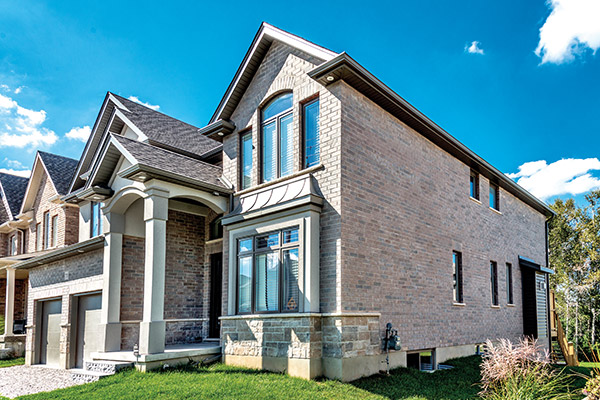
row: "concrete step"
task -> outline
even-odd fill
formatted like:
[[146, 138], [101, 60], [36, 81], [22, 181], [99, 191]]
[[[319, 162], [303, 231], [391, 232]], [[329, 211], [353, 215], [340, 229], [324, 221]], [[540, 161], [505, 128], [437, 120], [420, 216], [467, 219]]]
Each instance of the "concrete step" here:
[[113, 374], [121, 370], [126, 368], [133, 367], [135, 363], [131, 362], [110, 361], [104, 360], [96, 360], [92, 361], [86, 361], [83, 368], [87, 371], [106, 373]]
[[80, 384], [89, 383], [97, 381], [102, 378], [109, 376], [114, 375], [114, 373], [106, 373], [94, 371], [89, 371], [82, 369], [70, 369], [71, 374], [71, 378], [75, 383]]

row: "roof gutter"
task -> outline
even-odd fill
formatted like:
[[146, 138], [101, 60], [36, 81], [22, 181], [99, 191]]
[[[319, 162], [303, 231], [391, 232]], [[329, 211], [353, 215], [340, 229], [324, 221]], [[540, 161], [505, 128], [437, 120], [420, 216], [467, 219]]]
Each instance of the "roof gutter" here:
[[532, 207], [547, 216], [555, 215], [549, 206], [535, 197], [471, 150], [436, 124], [368, 71], [346, 53], [342, 53], [336, 57], [316, 67], [308, 73], [311, 78], [326, 86], [339, 80], [343, 80], [352, 87], [364, 94], [373, 101], [440, 147], [472, 167], [476, 167], [483, 175], [494, 181]]

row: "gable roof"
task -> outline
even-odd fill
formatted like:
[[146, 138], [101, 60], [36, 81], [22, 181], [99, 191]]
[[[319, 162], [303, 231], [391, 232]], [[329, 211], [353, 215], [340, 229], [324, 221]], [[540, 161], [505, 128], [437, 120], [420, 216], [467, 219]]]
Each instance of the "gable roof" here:
[[46, 152], [38, 151], [38, 153], [56, 190], [59, 195], [64, 195], [68, 193], [69, 186], [78, 163], [78, 160]]
[[82, 155], [77, 166], [77, 171], [70, 185], [69, 191], [76, 191], [86, 184], [81, 176], [92, 168], [100, 147], [110, 133], [119, 133], [121, 128], [126, 124], [136, 131], [151, 144], [181, 153], [191, 157], [201, 159], [213, 154], [222, 147], [221, 143], [199, 133], [199, 129], [196, 127], [110, 92], [107, 93], [102, 106]]
[[26, 178], [4, 173], [0, 173], [0, 184], [2, 192], [2, 200], [6, 200], [6, 203], [9, 209], [5, 210], [6, 216], [2, 215], [2, 222], [14, 219], [19, 213], [26, 189], [29, 179], [30, 178]]
[[216, 131], [223, 135], [233, 131], [232, 127], [222, 127], [237, 106], [274, 39], [283, 42], [325, 61], [307, 74], [325, 87], [342, 80], [403, 122], [410, 126], [422, 135], [455, 157], [498, 184], [524, 202], [543, 214], [550, 216], [554, 214], [548, 205], [538, 199], [480, 157], [406, 101], [344, 52], [338, 54], [267, 24], [263, 23], [260, 28], [226, 92], [209, 123], [201, 132], [206, 135], [213, 135]]
[[48, 176], [55, 190], [57, 195], [64, 195], [68, 193], [70, 183], [74, 174], [78, 161], [70, 158], [46, 152], [38, 151], [35, 158], [32, 170], [23, 198], [19, 213], [22, 213], [32, 208], [34, 204], [38, 189], [44, 175]]
[[308, 41], [298, 36], [282, 30], [267, 23], [263, 22], [252, 42], [252, 43], [219, 104], [208, 125], [210, 125], [220, 120], [228, 120], [232, 114], [241, 98], [251, 81], [267, 52], [274, 40], [284, 43], [303, 51], [323, 61], [328, 61], [339, 54]]

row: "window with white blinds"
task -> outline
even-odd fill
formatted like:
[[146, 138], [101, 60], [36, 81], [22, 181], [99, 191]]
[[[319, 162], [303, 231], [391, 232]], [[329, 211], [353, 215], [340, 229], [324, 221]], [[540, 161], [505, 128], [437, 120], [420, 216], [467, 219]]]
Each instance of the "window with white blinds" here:
[[261, 156], [262, 160], [261, 165], [261, 174], [262, 182], [268, 182], [280, 177], [290, 175], [293, 171], [293, 132], [292, 93], [285, 93], [278, 96], [265, 106], [261, 114], [262, 119], [261, 126]]

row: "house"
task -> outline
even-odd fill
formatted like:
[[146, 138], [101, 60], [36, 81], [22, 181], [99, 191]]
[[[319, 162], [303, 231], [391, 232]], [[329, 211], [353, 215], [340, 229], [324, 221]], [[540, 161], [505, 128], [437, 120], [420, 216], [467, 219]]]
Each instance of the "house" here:
[[[345, 53], [336, 53], [267, 24], [262, 25], [207, 126], [198, 128], [108, 92], [65, 195], [55, 198], [64, 210], [79, 210], [77, 227], [78, 241], [14, 264], [15, 271], [29, 271], [26, 363], [47, 363], [66, 368], [84, 368], [90, 363], [135, 363], [140, 370], [221, 355], [227, 364], [281, 371], [305, 378], [323, 376], [347, 381], [375, 373], [387, 365], [434, 366], [450, 358], [472, 354], [487, 339], [533, 336], [549, 347], [547, 221], [553, 214], [546, 204], [538, 200], [422, 114]], [[396, 331], [401, 348], [387, 353], [383, 347], [388, 322]]]

